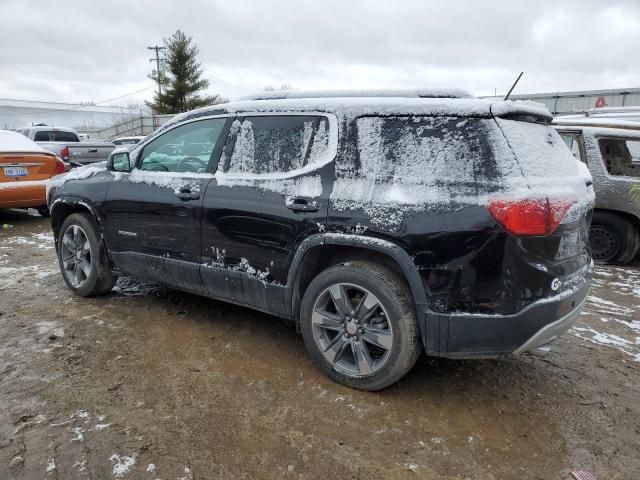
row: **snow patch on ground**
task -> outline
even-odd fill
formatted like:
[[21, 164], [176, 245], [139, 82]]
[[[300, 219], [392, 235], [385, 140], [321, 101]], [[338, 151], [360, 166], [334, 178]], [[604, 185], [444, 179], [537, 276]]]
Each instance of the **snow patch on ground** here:
[[29, 280], [33, 281], [33, 279], [40, 280], [60, 272], [57, 268], [46, 269], [36, 265], [30, 266], [12, 267], [2, 265], [4, 266], [0, 266], [0, 291], [14, 288], [21, 281]]
[[[640, 361], [640, 305], [640, 300], [628, 302], [629, 298], [636, 299], [640, 297], [637, 286], [640, 281], [640, 271], [632, 266], [623, 268], [603, 265], [597, 265], [595, 269], [592, 290], [583, 312], [584, 319], [578, 321], [570, 330], [573, 335], [592, 344], [609, 348], [614, 348], [636, 361]], [[599, 326], [593, 326], [593, 319], [599, 319]], [[623, 301], [626, 305], [619, 304], [616, 299]]]
[[109, 459], [113, 465], [112, 471], [112, 475], [119, 479], [129, 472], [130, 468], [135, 464], [135, 455], [130, 456], [120, 455], [114, 453]]
[[57, 322], [51, 321], [42, 321], [35, 324], [37, 328], [37, 333], [40, 335], [54, 335], [59, 338], [64, 337], [65, 333], [63, 328], [58, 326]]

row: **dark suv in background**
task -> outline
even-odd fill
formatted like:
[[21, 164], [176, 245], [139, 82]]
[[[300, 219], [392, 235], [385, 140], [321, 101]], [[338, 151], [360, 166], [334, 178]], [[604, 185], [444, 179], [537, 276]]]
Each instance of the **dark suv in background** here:
[[62, 276], [73, 292], [85, 296], [108, 293], [120, 273], [150, 280], [174, 288], [242, 305], [296, 321], [312, 359], [333, 379], [362, 390], [386, 388], [410, 370], [423, 349], [430, 355], [460, 358], [496, 357], [503, 354], [548, 350], [548, 343], [567, 329], [579, 314], [591, 284], [592, 262], [587, 240], [594, 195], [588, 170], [576, 160], [551, 125], [549, 112], [530, 104], [479, 100], [457, 91], [281, 93], [201, 109], [177, 116], [130, 152], [114, 151], [105, 169], [75, 170], [52, 189], [48, 197]]

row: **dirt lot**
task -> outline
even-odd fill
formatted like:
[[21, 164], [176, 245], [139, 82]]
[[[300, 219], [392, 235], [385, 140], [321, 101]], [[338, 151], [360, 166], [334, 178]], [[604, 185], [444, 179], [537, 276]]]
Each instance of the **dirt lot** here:
[[0, 479], [106, 478], [287, 478], [568, 479], [570, 470], [592, 470], [599, 479], [631, 479], [640, 477], [640, 268], [599, 267], [587, 310], [573, 329], [555, 344], [555, 351], [543, 360], [525, 356], [489, 361], [456, 361], [423, 358], [402, 382], [380, 393], [361, 393], [330, 382], [310, 362], [302, 342], [291, 326], [261, 313], [121, 278], [112, 295], [94, 299], [74, 298], [66, 288], [59, 273], [48, 222], [35, 213], [0, 212], [0, 223], [14, 226], [0, 232]]

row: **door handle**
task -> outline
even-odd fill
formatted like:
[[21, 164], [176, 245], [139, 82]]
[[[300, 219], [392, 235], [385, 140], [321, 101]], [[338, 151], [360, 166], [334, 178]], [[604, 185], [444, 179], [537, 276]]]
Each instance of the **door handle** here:
[[97, 153], [98, 151], [98, 149], [96, 148], [89, 148], [88, 151], [90, 153]]
[[319, 207], [316, 201], [309, 202], [307, 199], [298, 197], [287, 197], [285, 201], [286, 207], [291, 210], [295, 211], [304, 212], [315, 212], [319, 210]]
[[184, 201], [192, 200], [196, 200], [200, 198], [200, 196], [199, 192], [193, 192], [188, 188], [181, 188], [177, 193], [176, 191], [175, 196], [180, 199]]

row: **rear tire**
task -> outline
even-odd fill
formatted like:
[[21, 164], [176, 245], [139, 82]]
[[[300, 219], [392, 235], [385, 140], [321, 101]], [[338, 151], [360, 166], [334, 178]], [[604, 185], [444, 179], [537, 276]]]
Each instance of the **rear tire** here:
[[57, 245], [57, 250], [60, 269], [66, 284], [74, 293], [80, 296], [95, 296], [104, 294], [110, 291], [116, 283], [117, 277], [113, 274], [98, 227], [95, 221], [90, 215], [82, 213], [74, 213], [66, 218], [61, 227]]
[[640, 236], [638, 230], [635, 225], [623, 217], [614, 213], [597, 211], [594, 214], [590, 231], [590, 241], [594, 260], [598, 262], [625, 265], [631, 262], [637, 253], [640, 246]]
[[300, 328], [307, 349], [314, 362], [333, 380], [357, 389], [373, 391], [385, 388], [396, 382], [413, 367], [422, 350], [413, 302], [407, 286], [399, 276], [387, 268], [371, 262], [355, 261], [333, 266], [323, 271], [311, 282], [304, 295], [300, 311]]

